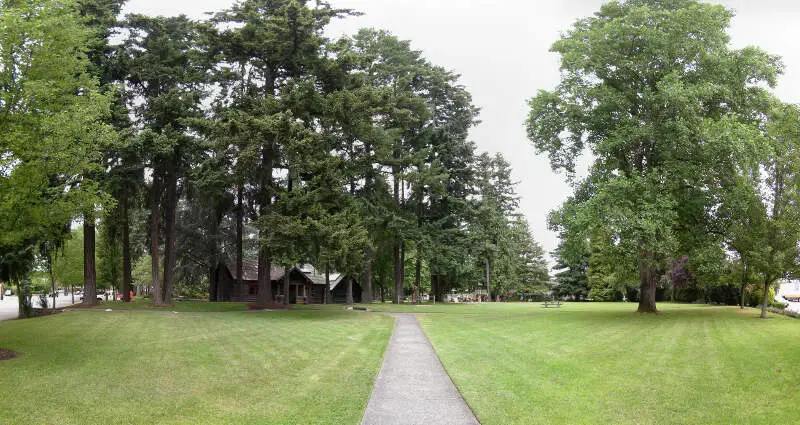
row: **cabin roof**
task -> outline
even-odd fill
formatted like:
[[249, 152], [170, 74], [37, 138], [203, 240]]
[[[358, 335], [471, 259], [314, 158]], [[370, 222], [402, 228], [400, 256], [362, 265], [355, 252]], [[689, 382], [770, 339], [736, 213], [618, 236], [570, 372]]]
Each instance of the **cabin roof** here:
[[[243, 259], [242, 266], [242, 277], [243, 281], [247, 281], [254, 282], [258, 280], [258, 261], [253, 259]], [[285, 272], [285, 266], [273, 265], [270, 268], [270, 281], [277, 281], [283, 279]], [[235, 262], [228, 261], [225, 265], [234, 280], [236, 277], [236, 266]], [[312, 278], [311, 280], [306, 274], [301, 272], [297, 267], [293, 267], [293, 269], [306, 276], [311, 283], [315, 283]]]

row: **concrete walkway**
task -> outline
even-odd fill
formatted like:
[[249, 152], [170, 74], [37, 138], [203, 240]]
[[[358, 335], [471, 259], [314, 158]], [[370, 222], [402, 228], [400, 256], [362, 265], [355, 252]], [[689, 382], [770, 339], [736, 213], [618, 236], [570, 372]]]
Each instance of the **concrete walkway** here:
[[362, 425], [427, 424], [474, 425], [478, 422], [442, 366], [433, 349], [413, 314], [388, 314], [396, 318], [396, 324], [371, 396], [362, 421]]

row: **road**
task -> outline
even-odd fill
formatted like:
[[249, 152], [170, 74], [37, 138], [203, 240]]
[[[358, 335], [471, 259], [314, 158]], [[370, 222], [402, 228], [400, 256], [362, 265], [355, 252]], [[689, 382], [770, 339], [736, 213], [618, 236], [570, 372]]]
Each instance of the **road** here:
[[[18, 298], [15, 296], [5, 296], [3, 300], [0, 303], [0, 321], [5, 320], [14, 319], [18, 317]], [[56, 307], [65, 307], [72, 304], [72, 299], [71, 295], [64, 295], [60, 292], [56, 299]], [[39, 300], [39, 296], [34, 294], [32, 301], [36, 307], [40, 307]], [[52, 298], [48, 298], [48, 307], [52, 307]], [[75, 298], [76, 303], [80, 301], [78, 295]]]

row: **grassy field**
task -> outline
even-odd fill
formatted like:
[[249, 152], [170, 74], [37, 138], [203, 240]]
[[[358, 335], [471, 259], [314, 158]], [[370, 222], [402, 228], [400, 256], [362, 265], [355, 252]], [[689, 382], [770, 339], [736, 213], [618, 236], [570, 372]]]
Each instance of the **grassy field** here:
[[193, 301], [175, 301], [171, 306], [163, 307], [154, 307], [152, 298], [136, 298], [130, 302], [114, 301], [100, 301], [95, 308], [103, 309], [110, 308], [114, 310], [137, 310], [141, 309], [170, 311], [187, 312], [216, 312], [243, 311], [247, 311], [247, 304], [240, 302], [215, 302]]
[[0, 362], [0, 424], [355, 424], [359, 422], [369, 397], [393, 324], [392, 319], [380, 315], [356, 312], [269, 312], [179, 313], [155, 311], [93, 311], [69, 312], [35, 319], [0, 322], [0, 347], [17, 351], [21, 357]]
[[559, 309], [544, 309], [537, 303], [463, 307], [463, 312], [453, 308], [446, 314], [425, 314], [418, 317], [447, 370], [482, 424], [786, 424], [800, 421], [796, 407], [800, 385], [800, 321], [779, 316], [768, 320], [757, 319], [757, 310], [739, 311], [735, 308], [662, 304], [660, 315], [637, 315], [634, 304], [568, 304]]
[[[167, 309], [125, 312], [124, 308], [149, 309], [146, 300], [127, 305], [112, 302], [92, 311], [76, 311], [30, 320], [0, 322], [0, 347], [19, 351], [20, 358], [0, 362], [0, 424], [50, 423], [55, 424], [263, 424], [357, 424], [363, 413], [392, 328], [392, 319], [378, 314], [343, 311], [344, 305], [293, 306], [294, 311], [244, 312], [245, 303], [178, 303]], [[427, 313], [417, 316], [449, 373], [482, 424], [760, 424], [797, 423], [796, 401], [800, 388], [800, 321], [780, 316], [767, 320], [757, 319], [757, 311], [724, 307], [660, 304], [661, 315], [637, 315], [634, 304], [569, 303], [558, 309], [543, 309], [539, 303], [500, 303], [496, 304], [370, 305], [376, 311]]]

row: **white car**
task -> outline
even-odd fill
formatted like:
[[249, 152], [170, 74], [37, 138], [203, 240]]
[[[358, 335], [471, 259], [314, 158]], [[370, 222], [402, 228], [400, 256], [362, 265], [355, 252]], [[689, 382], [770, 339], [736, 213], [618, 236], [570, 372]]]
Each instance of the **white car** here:
[[[105, 294], [103, 293], [97, 293], [96, 295], [96, 299], [99, 301], [104, 301]], [[80, 300], [84, 300], [84, 296], [82, 295], [80, 298]]]

